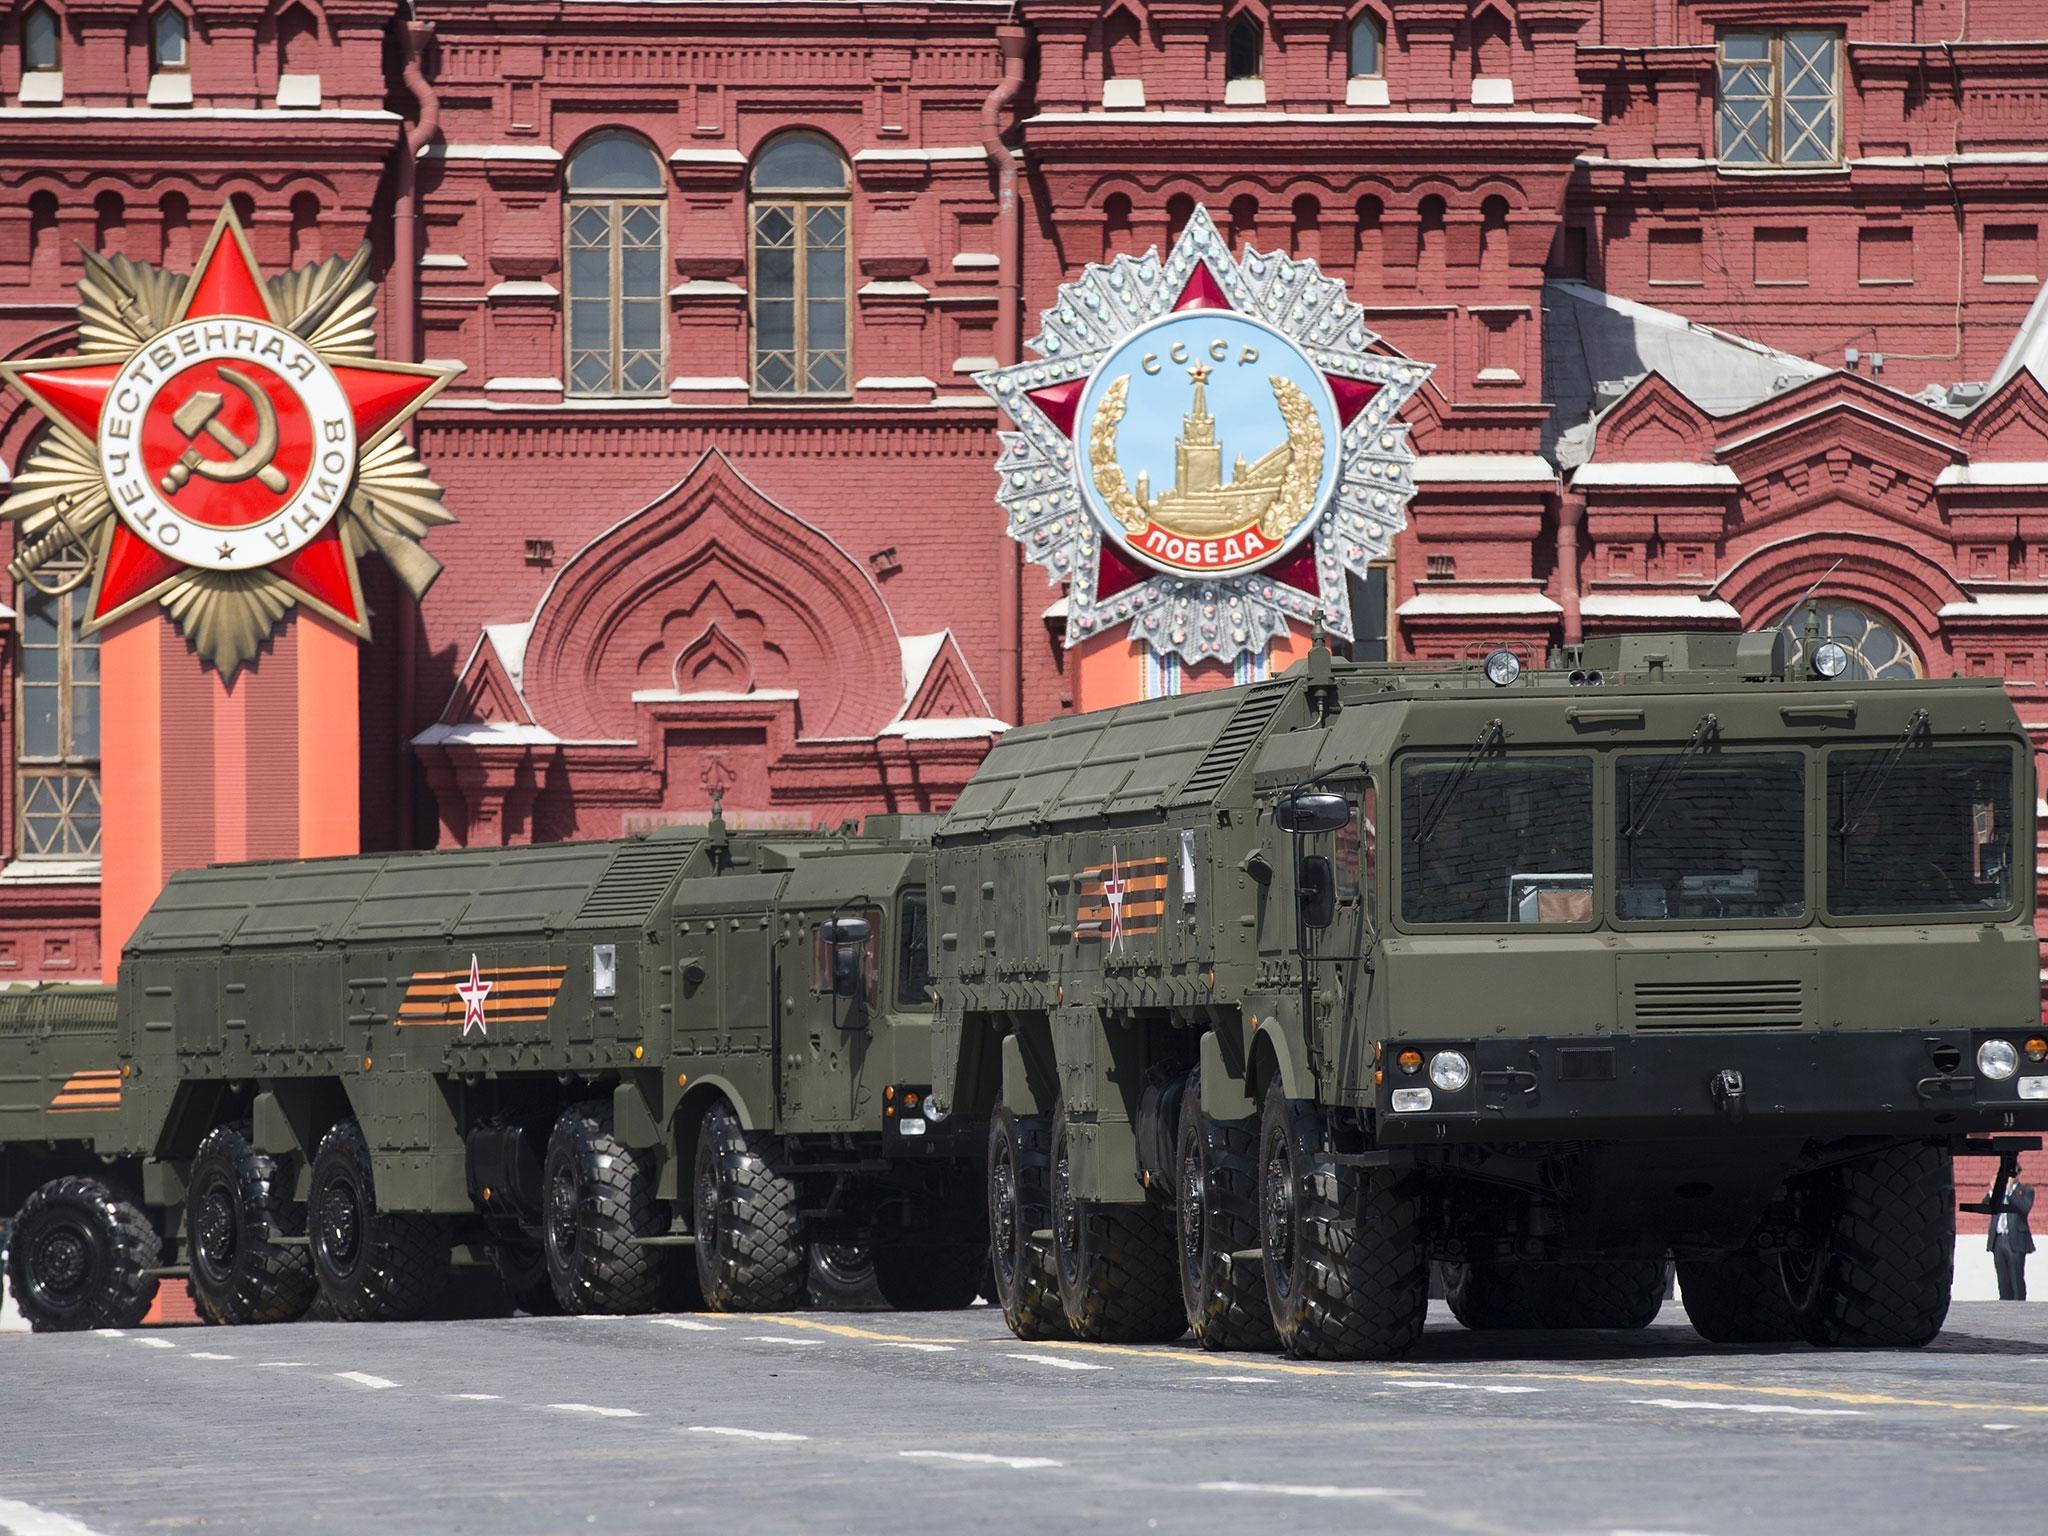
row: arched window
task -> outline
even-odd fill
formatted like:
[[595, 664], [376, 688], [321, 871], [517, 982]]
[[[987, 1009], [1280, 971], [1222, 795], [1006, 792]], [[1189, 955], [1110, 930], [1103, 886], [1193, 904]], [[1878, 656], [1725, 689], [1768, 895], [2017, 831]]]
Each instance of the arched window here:
[[[83, 550], [75, 549], [38, 567], [34, 580], [17, 583], [15, 604], [19, 610], [19, 661], [16, 669], [17, 857], [26, 860], [96, 860], [100, 851], [98, 636], [80, 634], [90, 589]], [[35, 453], [33, 444], [20, 465], [25, 469]]]
[[1506, 199], [1496, 194], [1488, 197], [1482, 202], [1481, 242], [1480, 253], [1482, 271], [1492, 273], [1505, 272], [1509, 259], [1509, 206]]
[[20, 39], [23, 73], [44, 73], [60, 71], [62, 67], [62, 41], [60, 24], [54, 12], [47, 6], [39, 3], [31, 6], [22, 14]]
[[[1838, 641], [1849, 651], [1850, 663], [1844, 680], [1855, 681], [1914, 678], [1924, 675], [1921, 660], [1911, 644], [1896, 626], [1873, 610], [1854, 603], [1823, 598], [1814, 602], [1820, 639]], [[1788, 666], [1796, 669], [1805, 665], [1805, 624], [1808, 602], [1800, 601], [1776, 625], [1787, 637]]]
[[837, 148], [820, 134], [801, 131], [778, 135], [755, 157], [750, 180], [751, 280], [753, 320], [752, 387], [760, 394], [841, 394], [850, 382], [848, 270], [850, 204], [846, 163]]
[[641, 140], [622, 134], [604, 134], [587, 141], [573, 153], [567, 165], [566, 254], [568, 323], [567, 390], [577, 396], [648, 395], [664, 393], [664, 286], [667, 179], [659, 159]]
[[295, 195], [290, 202], [290, 259], [294, 266], [306, 265], [321, 259], [319, 222], [320, 206], [316, 194], [306, 190]]
[[187, 18], [175, 6], [166, 5], [150, 19], [150, 61], [153, 73], [189, 70], [189, 36]]
[[1142, 72], [1139, 66], [1140, 30], [1137, 18], [1127, 11], [1119, 10], [1106, 18], [1102, 24], [1103, 105], [1107, 107], [1141, 107], [1145, 104]]
[[1263, 28], [1253, 16], [1242, 15], [1230, 24], [1226, 36], [1226, 82], [1261, 79], [1263, 67]]
[[1313, 195], [1303, 194], [1295, 198], [1291, 206], [1290, 253], [1298, 259], [1321, 260], [1321, 204]]
[[1474, 21], [1471, 33], [1471, 69], [1473, 80], [1470, 99], [1474, 105], [1509, 105], [1515, 100], [1510, 69], [1511, 39], [1508, 21], [1498, 11], [1488, 11]]
[[1383, 23], [1378, 16], [1368, 13], [1353, 19], [1348, 30], [1348, 76], [1354, 79], [1384, 76], [1385, 70], [1385, 40]]
[[94, 248], [101, 255], [125, 254], [126, 220], [125, 200], [114, 191], [103, 191], [94, 200], [95, 220]]
[[277, 103], [280, 108], [315, 109], [321, 105], [322, 87], [319, 65], [319, 26], [314, 16], [305, 6], [293, 4], [279, 14], [276, 25], [279, 72]]

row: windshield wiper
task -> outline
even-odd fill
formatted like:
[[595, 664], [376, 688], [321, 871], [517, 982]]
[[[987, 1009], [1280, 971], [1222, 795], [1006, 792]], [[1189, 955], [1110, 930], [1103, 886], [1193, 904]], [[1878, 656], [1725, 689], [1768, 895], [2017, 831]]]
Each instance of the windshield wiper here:
[[1689, 761], [1702, 752], [1710, 742], [1719, 737], [1718, 717], [1710, 713], [1699, 718], [1687, 742], [1680, 752], [1661, 761], [1645, 791], [1643, 803], [1623, 832], [1624, 839], [1631, 842], [1648, 827], [1650, 820]]
[[1849, 797], [1845, 797], [1845, 807], [1842, 820], [1832, 831], [1844, 840], [1855, 832], [1905, 753], [1921, 735], [1930, 731], [1930, 716], [1924, 708], [1915, 711], [1883, 761], [1868, 771], [1855, 790], [1852, 811]]
[[1486, 752], [1504, 745], [1504, 724], [1497, 716], [1484, 727], [1473, 745], [1453, 769], [1426, 809], [1416, 839], [1418, 849], [1428, 843], [1455, 795], [1473, 767]]

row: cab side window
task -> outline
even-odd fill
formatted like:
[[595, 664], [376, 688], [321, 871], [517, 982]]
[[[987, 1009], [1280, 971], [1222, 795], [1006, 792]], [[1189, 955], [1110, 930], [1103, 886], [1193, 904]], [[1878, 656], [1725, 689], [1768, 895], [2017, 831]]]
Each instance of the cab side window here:
[[1369, 907], [1373, 900], [1377, 850], [1376, 824], [1377, 802], [1376, 786], [1368, 781], [1353, 799], [1354, 813], [1350, 821], [1333, 835], [1332, 857], [1335, 871], [1337, 896], [1340, 903], [1364, 901]]
[[905, 1007], [926, 1007], [930, 1005], [931, 970], [927, 899], [924, 889], [912, 889], [901, 893], [899, 912], [896, 1003]]

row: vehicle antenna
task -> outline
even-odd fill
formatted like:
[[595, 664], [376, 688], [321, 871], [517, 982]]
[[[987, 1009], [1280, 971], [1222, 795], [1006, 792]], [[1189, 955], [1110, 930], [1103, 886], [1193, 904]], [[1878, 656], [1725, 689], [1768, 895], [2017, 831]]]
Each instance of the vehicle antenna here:
[[708, 837], [715, 864], [721, 868], [726, 867], [730, 839], [722, 809], [723, 787], [713, 787], [711, 794], [711, 815], [708, 827]]

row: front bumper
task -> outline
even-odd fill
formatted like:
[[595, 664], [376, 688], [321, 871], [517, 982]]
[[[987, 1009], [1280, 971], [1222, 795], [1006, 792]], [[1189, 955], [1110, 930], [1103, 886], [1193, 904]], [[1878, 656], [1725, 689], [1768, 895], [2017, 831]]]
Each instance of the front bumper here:
[[[1733, 1030], [1448, 1041], [1389, 1041], [1380, 1052], [1384, 1081], [1376, 1085], [1377, 1139], [1382, 1146], [1450, 1142], [1710, 1137], [1725, 1132], [1843, 1136], [1937, 1136], [1979, 1132], [2048, 1130], [2048, 1100], [2021, 1099], [2021, 1078], [2048, 1075], [2048, 1066], [2023, 1060], [2015, 1077], [1995, 1082], [1976, 1073], [1976, 1048], [1987, 1037], [2022, 1042], [2008, 1032], [1932, 1030], [1780, 1032]], [[1429, 1085], [1429, 1076], [1403, 1077], [1393, 1065], [1400, 1049], [1420, 1049], [1426, 1061], [1442, 1049], [1462, 1052], [1471, 1061], [1471, 1080], [1457, 1092], [1431, 1091], [1429, 1108], [1394, 1111], [1395, 1091]]]

